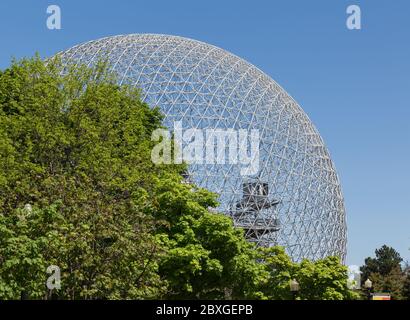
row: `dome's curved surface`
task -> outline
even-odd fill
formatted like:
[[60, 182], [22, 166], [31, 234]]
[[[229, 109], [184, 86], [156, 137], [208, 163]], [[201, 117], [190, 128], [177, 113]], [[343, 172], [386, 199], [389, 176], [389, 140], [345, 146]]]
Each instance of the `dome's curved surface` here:
[[[296, 261], [305, 258], [317, 259], [330, 255], [340, 256], [344, 261], [346, 250], [346, 228], [344, 204], [338, 177], [328, 152], [317, 130], [297, 103], [271, 78], [249, 63], [226, 51], [202, 42], [175, 36], [148, 34], [135, 34], [109, 37], [81, 44], [60, 53], [64, 61], [79, 62], [90, 64], [102, 58], [107, 59], [122, 83], [130, 83], [142, 89], [143, 99], [152, 106], [159, 106], [166, 116], [165, 125], [172, 128], [175, 121], [182, 120], [184, 128], [259, 129], [260, 143], [259, 147], [260, 169], [256, 175], [247, 178], [241, 175], [239, 166], [234, 164], [194, 164], [190, 166], [189, 176], [197, 184], [220, 194], [220, 210], [233, 217], [236, 224], [244, 227], [249, 238], [264, 244], [282, 244]], [[255, 207], [254, 186], [261, 187], [265, 205]], [[246, 199], [247, 205], [241, 206]]]

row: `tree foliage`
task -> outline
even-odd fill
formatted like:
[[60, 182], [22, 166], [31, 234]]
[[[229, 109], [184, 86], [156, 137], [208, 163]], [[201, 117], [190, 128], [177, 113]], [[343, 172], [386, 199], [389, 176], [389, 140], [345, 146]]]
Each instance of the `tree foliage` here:
[[300, 286], [300, 290], [297, 294], [298, 299], [307, 300], [337, 300], [358, 299], [359, 295], [355, 293], [348, 288], [347, 276], [347, 267], [341, 264], [339, 258], [335, 257], [329, 257], [312, 262], [306, 259], [303, 260], [299, 263], [293, 263], [282, 247], [278, 247], [266, 249], [267, 256], [265, 259], [266, 267], [270, 274], [268, 285], [266, 289], [269, 299], [291, 299], [292, 295], [289, 289], [289, 284], [292, 279], [296, 279]]
[[380, 248], [375, 250], [375, 258], [369, 257], [365, 259], [365, 263], [360, 269], [362, 273], [362, 280], [365, 281], [369, 277], [371, 273], [377, 273], [381, 275], [385, 276], [392, 272], [396, 268], [399, 266], [402, 261], [402, 259], [400, 255], [394, 248], [384, 245]]
[[375, 250], [375, 258], [369, 257], [365, 259], [365, 264], [360, 269], [362, 272], [362, 284], [368, 279], [372, 280], [373, 286], [372, 290], [376, 292], [387, 292], [391, 294], [392, 299], [398, 300], [403, 299], [403, 293], [405, 281], [405, 274], [402, 268], [401, 263], [403, 260], [398, 252], [394, 248], [384, 245], [380, 248]]
[[[136, 298], [157, 296], [165, 286], [156, 271], [160, 253], [154, 231], [156, 221], [145, 212], [150, 203], [149, 194], [154, 188], [153, 180], [157, 179], [165, 170], [152, 164], [150, 160], [151, 132], [161, 125], [161, 116], [157, 109], [151, 109], [140, 100], [138, 91], [126, 86], [119, 86], [102, 63], [91, 69], [71, 66], [64, 67], [57, 59], [46, 63], [37, 58], [13, 63], [11, 67], [0, 73], [0, 205], [1, 229], [0, 270], [1, 290], [6, 298], [17, 298], [24, 289], [32, 298], [43, 297], [46, 265], [56, 264], [62, 270], [62, 287], [59, 293], [62, 298]], [[22, 217], [26, 203], [33, 207], [33, 212], [26, 217]], [[172, 173], [177, 169], [169, 166], [166, 171]]]
[[410, 267], [409, 263], [406, 263], [406, 267], [404, 271], [405, 278], [404, 280], [402, 292], [403, 299], [410, 300]]

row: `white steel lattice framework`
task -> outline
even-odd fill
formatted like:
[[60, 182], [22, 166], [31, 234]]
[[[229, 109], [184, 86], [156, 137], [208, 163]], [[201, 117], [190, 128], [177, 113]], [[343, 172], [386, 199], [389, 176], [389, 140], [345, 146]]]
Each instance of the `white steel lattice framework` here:
[[60, 53], [64, 61], [90, 65], [100, 59], [108, 59], [113, 71], [118, 73], [120, 83], [129, 83], [142, 89], [142, 98], [152, 106], [159, 106], [165, 115], [165, 125], [172, 128], [175, 121], [182, 121], [184, 128], [258, 129], [260, 133], [260, 169], [257, 175], [250, 177], [242, 177], [236, 164], [192, 164], [189, 168], [189, 178], [198, 185], [219, 194], [220, 205], [219, 210], [232, 217], [236, 225], [244, 228], [248, 238], [262, 245], [283, 245], [295, 261], [305, 258], [316, 259], [335, 254], [344, 260], [346, 252], [346, 227], [344, 203], [338, 178], [329, 154], [317, 130], [300, 107], [275, 81], [251, 64], [224, 50], [202, 42], [175, 36], [148, 34], [134, 34], [109, 37], [78, 45]]

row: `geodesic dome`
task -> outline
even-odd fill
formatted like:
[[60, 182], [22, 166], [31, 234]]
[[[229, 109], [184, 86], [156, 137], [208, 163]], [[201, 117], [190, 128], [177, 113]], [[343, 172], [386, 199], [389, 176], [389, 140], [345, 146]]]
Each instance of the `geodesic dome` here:
[[90, 65], [101, 59], [107, 59], [113, 71], [118, 74], [120, 83], [127, 83], [142, 88], [142, 99], [152, 106], [159, 106], [165, 116], [164, 124], [172, 129], [176, 121], [181, 121], [183, 128], [250, 130], [259, 130], [259, 170], [255, 173], [244, 176], [239, 165], [234, 163], [217, 164], [213, 163], [189, 164], [188, 179], [198, 185], [218, 194], [220, 203], [219, 210], [232, 217], [236, 225], [244, 229], [248, 239], [262, 245], [283, 245], [294, 260], [298, 261], [304, 258], [317, 259], [336, 254], [344, 260], [346, 252], [346, 228], [344, 204], [338, 177], [328, 152], [317, 130], [300, 107], [275, 81], [251, 64], [224, 50], [202, 42], [175, 36], [148, 34], [135, 34], [109, 37], [81, 44], [59, 53], [64, 61]]

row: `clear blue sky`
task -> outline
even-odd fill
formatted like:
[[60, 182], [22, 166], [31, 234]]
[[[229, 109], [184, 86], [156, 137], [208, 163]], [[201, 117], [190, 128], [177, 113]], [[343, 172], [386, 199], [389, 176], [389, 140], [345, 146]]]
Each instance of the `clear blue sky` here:
[[[378, 247], [386, 243], [397, 249], [406, 260], [410, 260], [410, 104], [410, 0], [331, 0], [281, 0], [259, 1], [255, 0], [157, 1], [122, 1], [2, 0], [0, 4], [0, 68], [7, 68], [11, 57], [31, 56], [37, 51], [44, 57], [81, 42], [109, 35], [132, 33], [161, 33], [185, 36], [213, 44], [232, 52], [261, 68], [289, 92], [301, 105], [318, 128], [330, 151], [342, 182], [348, 217], [348, 264], [359, 264]], [[346, 7], [351, 4], [359, 4], [362, 11], [362, 31], [351, 31], [346, 28]], [[47, 30], [46, 25], [46, 7], [52, 4], [60, 5], [62, 12], [62, 30]]]

